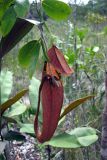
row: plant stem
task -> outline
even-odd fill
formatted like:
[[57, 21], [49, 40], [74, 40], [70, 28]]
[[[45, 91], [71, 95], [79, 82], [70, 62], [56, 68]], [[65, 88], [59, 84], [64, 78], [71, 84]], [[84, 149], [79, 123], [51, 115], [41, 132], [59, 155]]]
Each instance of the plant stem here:
[[48, 160], [52, 159], [51, 158], [51, 147], [48, 145], [46, 149], [48, 154]]
[[78, 69], [77, 58], [78, 58], [77, 51], [77, 36], [76, 32], [77, 22], [77, 1], [75, 0], [74, 3], [75, 3], [74, 14], [74, 51], [76, 55], [75, 69], [75, 74], [76, 84], [77, 86], [77, 80], [78, 74], [77, 71], [78, 73]]

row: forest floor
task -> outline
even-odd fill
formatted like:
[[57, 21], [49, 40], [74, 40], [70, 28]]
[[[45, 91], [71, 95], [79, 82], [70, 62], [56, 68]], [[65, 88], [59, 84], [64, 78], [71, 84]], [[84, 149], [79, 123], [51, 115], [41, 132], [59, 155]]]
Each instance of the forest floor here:
[[[10, 152], [8, 158], [9, 156], [9, 160], [42, 160], [41, 155], [41, 153], [39, 149], [38, 150], [38, 146], [34, 145], [37, 143], [35, 143], [35, 139], [32, 137], [28, 135], [25, 135], [26, 139], [26, 141], [22, 142], [13, 141], [10, 145], [11, 147]], [[45, 156], [44, 158], [46, 159]]]
[[[29, 135], [25, 135], [27, 134], [23, 135], [26, 137], [26, 141], [22, 142], [20, 142], [14, 141], [10, 143], [8, 148], [7, 148], [5, 153], [6, 157], [7, 160], [49, 160], [48, 151], [47, 153], [47, 148], [43, 148], [39, 146], [35, 139], [36, 138], [34, 138]], [[51, 160], [63, 160], [62, 151], [59, 151], [55, 156], [53, 159], [51, 156]], [[51, 154], [53, 154], [52, 151]]]

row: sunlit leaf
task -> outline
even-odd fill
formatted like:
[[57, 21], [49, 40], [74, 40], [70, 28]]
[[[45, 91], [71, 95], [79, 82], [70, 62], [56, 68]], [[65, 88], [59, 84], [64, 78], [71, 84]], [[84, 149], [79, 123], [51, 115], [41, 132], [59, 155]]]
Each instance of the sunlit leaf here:
[[[33, 77], [30, 82], [29, 91], [29, 97], [31, 105], [32, 113], [34, 113], [35, 114], [37, 110], [38, 100], [38, 95], [40, 83], [40, 80], [37, 79]], [[39, 117], [39, 121], [42, 122], [42, 107], [40, 107]]]
[[8, 100], [0, 106], [1, 112], [2, 115], [10, 106], [11, 108], [11, 104], [12, 105], [15, 103], [23, 96], [27, 93], [28, 89], [25, 89], [23, 90], [18, 93], [13, 97]]
[[58, 21], [68, 18], [69, 14], [70, 16], [71, 10], [71, 9], [69, 5], [63, 2], [58, 0], [53, 0], [55, 1], [51, 0], [43, 0], [42, 3], [43, 8], [47, 15], [53, 19], [56, 20], [60, 20]]
[[24, 104], [20, 102], [16, 102], [16, 103], [12, 105], [10, 110], [4, 113], [5, 116], [12, 117], [17, 116], [23, 114], [26, 110], [27, 108], [25, 104], [24, 106]]
[[49, 141], [44, 144], [49, 145], [50, 145], [54, 147], [65, 148], [76, 148], [81, 147], [81, 146], [77, 140], [75, 135], [72, 135], [71, 137], [71, 135], [67, 133], [62, 133], [64, 134], [60, 134], [54, 137]]
[[98, 46], [94, 46], [92, 50], [93, 52], [97, 53], [99, 51], [99, 47]]
[[86, 147], [92, 144], [98, 140], [98, 136], [96, 135], [91, 135], [87, 136], [78, 138], [79, 143], [83, 146]]
[[1, 95], [0, 96], [1, 100], [1, 104], [5, 102], [7, 100], [8, 100], [10, 94], [12, 89], [13, 81], [12, 72], [4, 70], [2, 70], [0, 74], [0, 83], [1, 89], [0, 87], [1, 91]]
[[20, 132], [29, 133], [30, 134], [34, 134], [35, 133], [34, 130], [34, 125], [32, 124], [23, 124], [21, 128], [20, 127]]
[[90, 99], [94, 97], [95, 96], [86, 96], [88, 97], [81, 98], [76, 100], [71, 103], [65, 108], [63, 113], [61, 114], [60, 119], [63, 117], [75, 108], [79, 106], [81, 104]]
[[44, 143], [44, 145], [49, 145], [54, 147], [67, 148], [74, 148], [85, 147], [90, 145], [96, 142], [98, 138], [98, 136], [96, 134], [96, 130], [90, 127], [80, 127], [78, 128], [74, 128], [76, 129], [69, 131], [71, 132], [60, 134], [58, 135], [53, 137], [50, 141]]
[[98, 137], [96, 134], [96, 130], [94, 128], [88, 127], [78, 127], [80, 128], [76, 128], [70, 132], [68, 133], [71, 135], [75, 135], [76, 136], [78, 141], [81, 145], [85, 147], [88, 146], [97, 141]]
[[36, 112], [37, 108], [38, 99], [38, 95], [40, 83], [40, 80], [37, 79], [33, 77], [32, 78], [30, 82], [29, 91], [29, 96], [32, 109]]

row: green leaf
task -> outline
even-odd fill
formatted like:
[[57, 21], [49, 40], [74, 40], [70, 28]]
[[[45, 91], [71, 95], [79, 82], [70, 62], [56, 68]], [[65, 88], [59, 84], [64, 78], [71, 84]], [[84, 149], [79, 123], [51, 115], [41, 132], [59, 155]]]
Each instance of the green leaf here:
[[[58, 126], [64, 122], [65, 122], [65, 118], [67, 118], [65, 116], [59, 120], [58, 125]], [[61, 115], [63, 113], [64, 109], [63, 107], [61, 110]]]
[[96, 134], [96, 130], [90, 127], [78, 127], [80, 128], [76, 128], [70, 132], [68, 133], [71, 135], [75, 135], [76, 136], [78, 141], [81, 145], [85, 147], [90, 145], [97, 141], [98, 137]]
[[21, 128], [20, 127], [20, 132], [22, 132], [30, 134], [35, 134], [34, 129], [34, 125], [32, 124], [23, 124]]
[[21, 66], [27, 68], [28, 67], [33, 68], [30, 66], [34, 65], [35, 68], [36, 66], [36, 65], [39, 55], [40, 47], [40, 45], [39, 41], [35, 40], [29, 42], [20, 49], [18, 59], [19, 57], [19, 62]]
[[86, 147], [94, 143], [98, 140], [98, 136], [96, 135], [91, 135], [87, 136], [78, 138], [79, 143], [83, 146]]
[[14, 7], [15, 11], [17, 15], [17, 17], [22, 17], [26, 16], [27, 12], [28, 14], [29, 8], [29, 1], [27, 0], [16, 0]]
[[0, 3], [0, 22], [5, 12], [8, 8], [10, 5], [14, 3], [14, 0], [5, 0], [7, 1], [1, 0]]
[[33, 77], [32, 76], [32, 80], [30, 82], [29, 91], [29, 95], [31, 106], [34, 111], [35, 113], [37, 109], [38, 98], [38, 95], [40, 83], [40, 80], [37, 79]]
[[27, 107], [22, 103], [21, 102], [17, 102], [13, 105], [12, 105], [10, 110], [4, 113], [4, 116], [11, 117], [17, 116], [22, 114], [26, 111]]
[[14, 10], [13, 7], [9, 7], [11, 8], [8, 8], [3, 16], [1, 21], [0, 28], [2, 35], [5, 36], [9, 33], [15, 23], [16, 19], [16, 15]]
[[55, 1], [51, 0], [43, 0], [42, 3], [43, 8], [47, 15], [53, 19], [56, 20], [60, 21], [61, 20], [68, 18], [69, 14], [70, 16], [71, 10], [71, 9], [69, 5], [63, 2], [58, 0], [53, 0]]
[[0, 59], [14, 47], [27, 33], [31, 30], [34, 25], [35, 24], [33, 24], [28, 21], [27, 20], [18, 18], [12, 29], [7, 36], [3, 37], [2, 38], [0, 42]]
[[107, 35], [107, 27], [106, 25], [103, 29], [105, 35]]
[[77, 100], [74, 101], [65, 108], [63, 113], [61, 115], [59, 119], [59, 120], [71, 111], [75, 108], [79, 106], [81, 104], [90, 99], [94, 97], [95, 96], [86, 96], [88, 97], [81, 98]]
[[14, 131], [10, 131], [5, 135], [4, 139], [5, 137], [5, 140], [12, 141], [14, 140], [19, 141], [24, 141], [25, 140], [25, 136], [18, 132]]
[[36, 67], [37, 61], [35, 57], [35, 61], [34, 59], [33, 63], [30, 64], [29, 69], [29, 76], [31, 79], [36, 69]]
[[76, 29], [76, 32], [80, 39], [81, 43], [82, 43], [88, 31], [87, 28], [84, 28], [80, 29]]
[[11, 104], [12, 105], [18, 101], [21, 97], [25, 95], [28, 90], [29, 89], [25, 89], [19, 92], [13, 97], [8, 100], [0, 106], [1, 112], [2, 115], [10, 106], [11, 108]]
[[79, 128], [75, 128], [75, 129], [70, 131], [69, 134], [72, 135], [77, 135], [75, 136], [79, 137], [85, 136], [92, 135], [96, 134], [96, 130], [94, 128], [88, 127], [77, 127]]
[[98, 137], [96, 134], [96, 130], [90, 127], [81, 127], [77, 128], [74, 128], [76, 129], [69, 131], [71, 132], [60, 134], [54, 137], [49, 141], [44, 143], [44, 145], [50, 145], [54, 147], [67, 148], [74, 148], [85, 147], [90, 145], [97, 141]]
[[76, 54], [69, 48], [68, 49], [66, 55], [68, 58], [67, 62], [71, 65], [75, 62], [76, 58]]
[[[29, 93], [29, 97], [31, 105], [32, 110], [34, 114], [36, 113], [37, 109], [38, 99], [38, 95], [40, 83], [40, 80], [37, 79], [33, 77], [31, 81], [30, 80]], [[42, 122], [42, 107], [40, 107], [39, 117], [39, 121]]]
[[5, 8], [1, 2], [0, 7], [0, 22], [5, 12], [6, 8], [6, 6]]
[[12, 89], [13, 81], [12, 72], [8, 71], [2, 70], [0, 75], [0, 79], [1, 93], [1, 98], [0, 96], [1, 100], [1, 104], [5, 102], [7, 100], [8, 100], [10, 94]]
[[46, 145], [50, 145], [54, 147], [67, 148], [76, 148], [81, 147], [81, 146], [77, 140], [75, 135], [72, 135], [72, 136], [67, 133], [62, 133], [64, 134], [60, 134], [54, 137], [49, 141], [44, 144]]

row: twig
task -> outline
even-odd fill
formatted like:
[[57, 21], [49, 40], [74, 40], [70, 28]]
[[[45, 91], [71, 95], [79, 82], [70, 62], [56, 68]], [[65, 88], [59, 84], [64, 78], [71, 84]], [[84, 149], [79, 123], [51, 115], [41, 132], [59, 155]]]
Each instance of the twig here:
[[46, 148], [48, 155], [48, 160], [52, 159], [51, 158], [51, 147], [48, 145]]

